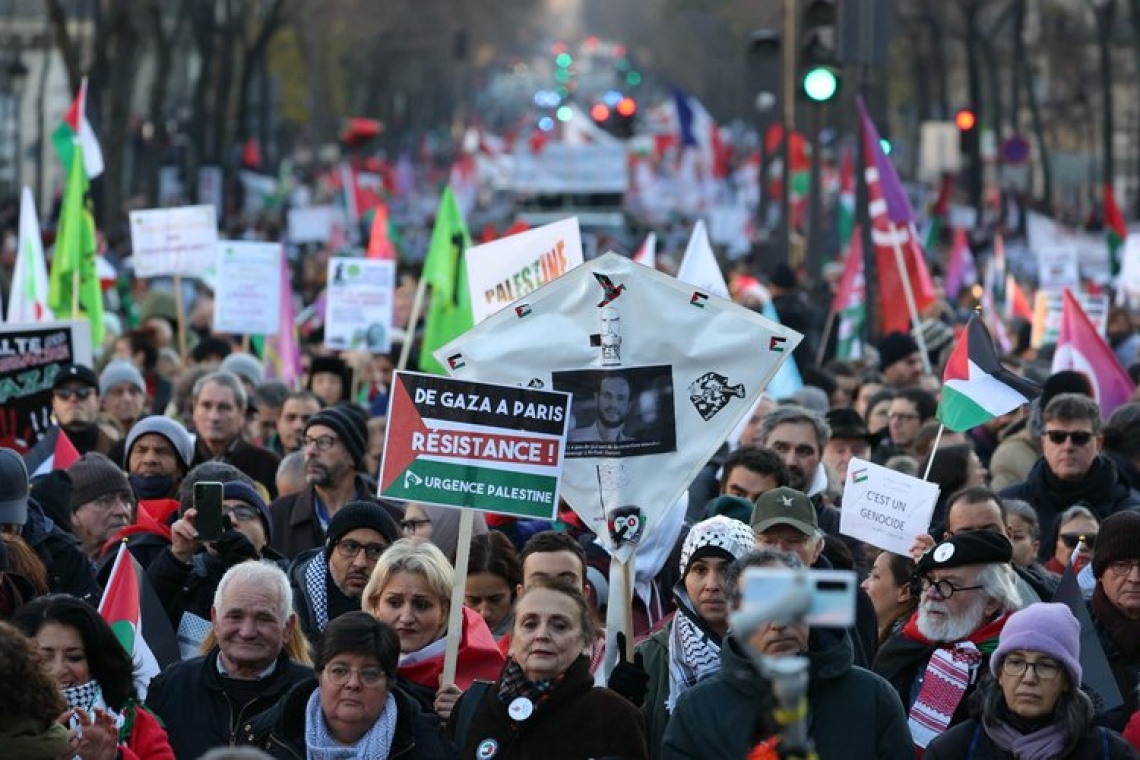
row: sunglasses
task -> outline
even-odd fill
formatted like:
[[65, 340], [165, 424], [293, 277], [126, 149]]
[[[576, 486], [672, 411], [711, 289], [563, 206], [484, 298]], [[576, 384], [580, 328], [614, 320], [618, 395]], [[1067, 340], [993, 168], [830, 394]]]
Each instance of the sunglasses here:
[[1083, 538], [1086, 545], [1089, 549], [1094, 549], [1097, 537], [1097, 533], [1083, 534], [1071, 533], [1073, 534], [1061, 534], [1060, 537], [1068, 549], [1075, 549]]
[[77, 388], [60, 388], [54, 390], [54, 396], [64, 401], [69, 401], [73, 396], [81, 401], [85, 401], [95, 393], [95, 389], [88, 387], [81, 387]]
[[1046, 435], [1052, 443], [1059, 445], [1063, 444], [1066, 440], [1071, 439], [1076, 446], [1085, 446], [1093, 437], [1093, 433], [1086, 431], [1047, 430]]

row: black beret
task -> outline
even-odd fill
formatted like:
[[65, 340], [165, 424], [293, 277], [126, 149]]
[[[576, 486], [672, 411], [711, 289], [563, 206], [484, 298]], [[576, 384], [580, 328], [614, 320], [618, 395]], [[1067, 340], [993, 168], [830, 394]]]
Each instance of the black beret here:
[[957, 567], [976, 564], [1009, 563], [1012, 559], [1012, 545], [1006, 536], [992, 531], [983, 530], [958, 533], [936, 546], [921, 557], [915, 568], [915, 575], [922, 576], [935, 569]]

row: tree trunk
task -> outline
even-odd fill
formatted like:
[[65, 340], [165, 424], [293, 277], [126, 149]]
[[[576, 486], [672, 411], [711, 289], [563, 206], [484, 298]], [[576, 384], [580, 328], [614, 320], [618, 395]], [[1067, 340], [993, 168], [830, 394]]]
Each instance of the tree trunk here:
[[[209, 107], [208, 98], [215, 76], [214, 52], [216, 48], [216, 20], [212, 3], [196, 3], [192, 10], [192, 26], [201, 65], [193, 96], [192, 114], [188, 125], [187, 158], [186, 164], [188, 177], [197, 177], [199, 167], [208, 159], [204, 156], [209, 128]], [[197, 201], [197, 182], [190, 182], [189, 198], [193, 201]]]
[[109, 96], [106, 118], [103, 124], [102, 142], [106, 156], [103, 192], [104, 196], [104, 223], [121, 223], [123, 217], [126, 182], [132, 159], [128, 152], [130, 144], [130, 117], [131, 97], [137, 72], [138, 52], [140, 38], [139, 31], [135, 26], [131, 0], [113, 0], [108, 15], [109, 45], [110, 53], [107, 70], [109, 86], [106, 91]]
[[1053, 209], [1053, 183], [1051, 165], [1051, 158], [1046, 138], [1044, 122], [1034, 83], [1034, 73], [1028, 59], [1023, 59], [1023, 72], [1026, 84], [1026, 90], [1032, 130], [1037, 142], [1039, 163], [1042, 173], [1044, 207], [1047, 213], [1052, 215]]
[[67, 72], [71, 93], [76, 92], [79, 88], [82, 75], [79, 62], [79, 52], [76, 47], [75, 41], [70, 36], [67, 13], [59, 0], [47, 0], [47, 8], [56, 42]]
[[207, 156], [209, 160], [225, 166], [228, 162], [228, 151], [231, 146], [230, 113], [231, 92], [233, 83], [235, 50], [243, 13], [235, 11], [235, 4], [242, 5], [235, 0], [225, 0], [225, 18], [221, 28], [222, 35], [217, 65], [217, 78], [215, 83], [212, 139]]
[[[1140, 73], [1140, 0], [1130, 0], [1130, 19], [1133, 31], [1132, 49], [1133, 53], [1135, 70]], [[1135, 195], [1133, 218], [1140, 218], [1140, 190]], [[1137, 151], [1137, 160], [1136, 175], [1140, 182], [1140, 151]], [[1134, 80], [1139, 99], [1140, 97], [1140, 76], [1135, 76]], [[1137, 134], [1137, 144], [1140, 145], [1140, 134]], [[1137, 124], [1140, 131], [1140, 119]]]
[[158, 205], [160, 162], [164, 145], [165, 129], [165, 104], [175, 45], [180, 40], [189, 11], [188, 3], [184, 1], [179, 4], [178, 17], [172, 30], [168, 35], [164, 24], [163, 3], [159, 0], [151, 0], [146, 10], [149, 23], [149, 32], [154, 45], [155, 65], [154, 77], [148, 95], [148, 119], [154, 128], [153, 135], [144, 152], [140, 168], [136, 175], [136, 184], [147, 197], [150, 204]]
[[1113, 184], [1115, 172], [1114, 149], [1113, 141], [1114, 132], [1112, 78], [1111, 43], [1115, 13], [1115, 0], [1109, 0], [1103, 5], [1094, 4], [1094, 12], [1097, 23], [1100, 77], [1102, 92], [1102, 146], [1103, 154], [1102, 181], [1107, 184]]
[[1026, 12], [1025, 0], [1013, 0], [1012, 49], [1012, 55], [1010, 85], [1010, 122], [1011, 130], [1014, 135], [1019, 135], [1021, 131], [1021, 96], [1025, 55], [1024, 36], [1025, 10]]

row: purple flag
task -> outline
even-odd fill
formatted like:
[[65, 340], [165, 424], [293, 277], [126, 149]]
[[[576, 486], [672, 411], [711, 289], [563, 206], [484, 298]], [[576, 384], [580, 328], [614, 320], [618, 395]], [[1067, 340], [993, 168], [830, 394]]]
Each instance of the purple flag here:
[[279, 380], [292, 388], [299, 387], [303, 371], [300, 351], [297, 340], [292, 288], [287, 257], [281, 256], [280, 286], [281, 290], [279, 325], [278, 335], [267, 336], [265, 350], [267, 377]]
[[883, 152], [878, 132], [867, 111], [863, 100], [860, 95], [856, 100], [867, 146], [878, 172], [881, 191], [887, 206], [887, 213], [892, 222], [898, 225], [905, 226], [914, 222], [914, 214], [894, 166]]

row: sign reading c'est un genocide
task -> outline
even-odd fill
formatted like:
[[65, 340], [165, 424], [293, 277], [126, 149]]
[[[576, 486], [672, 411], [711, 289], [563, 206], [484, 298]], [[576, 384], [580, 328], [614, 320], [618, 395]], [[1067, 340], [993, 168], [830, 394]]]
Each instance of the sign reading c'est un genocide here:
[[531, 518], [553, 519], [556, 515], [570, 400], [569, 393], [474, 382], [417, 373], [396, 372], [393, 382], [380, 484], [380, 496]]

